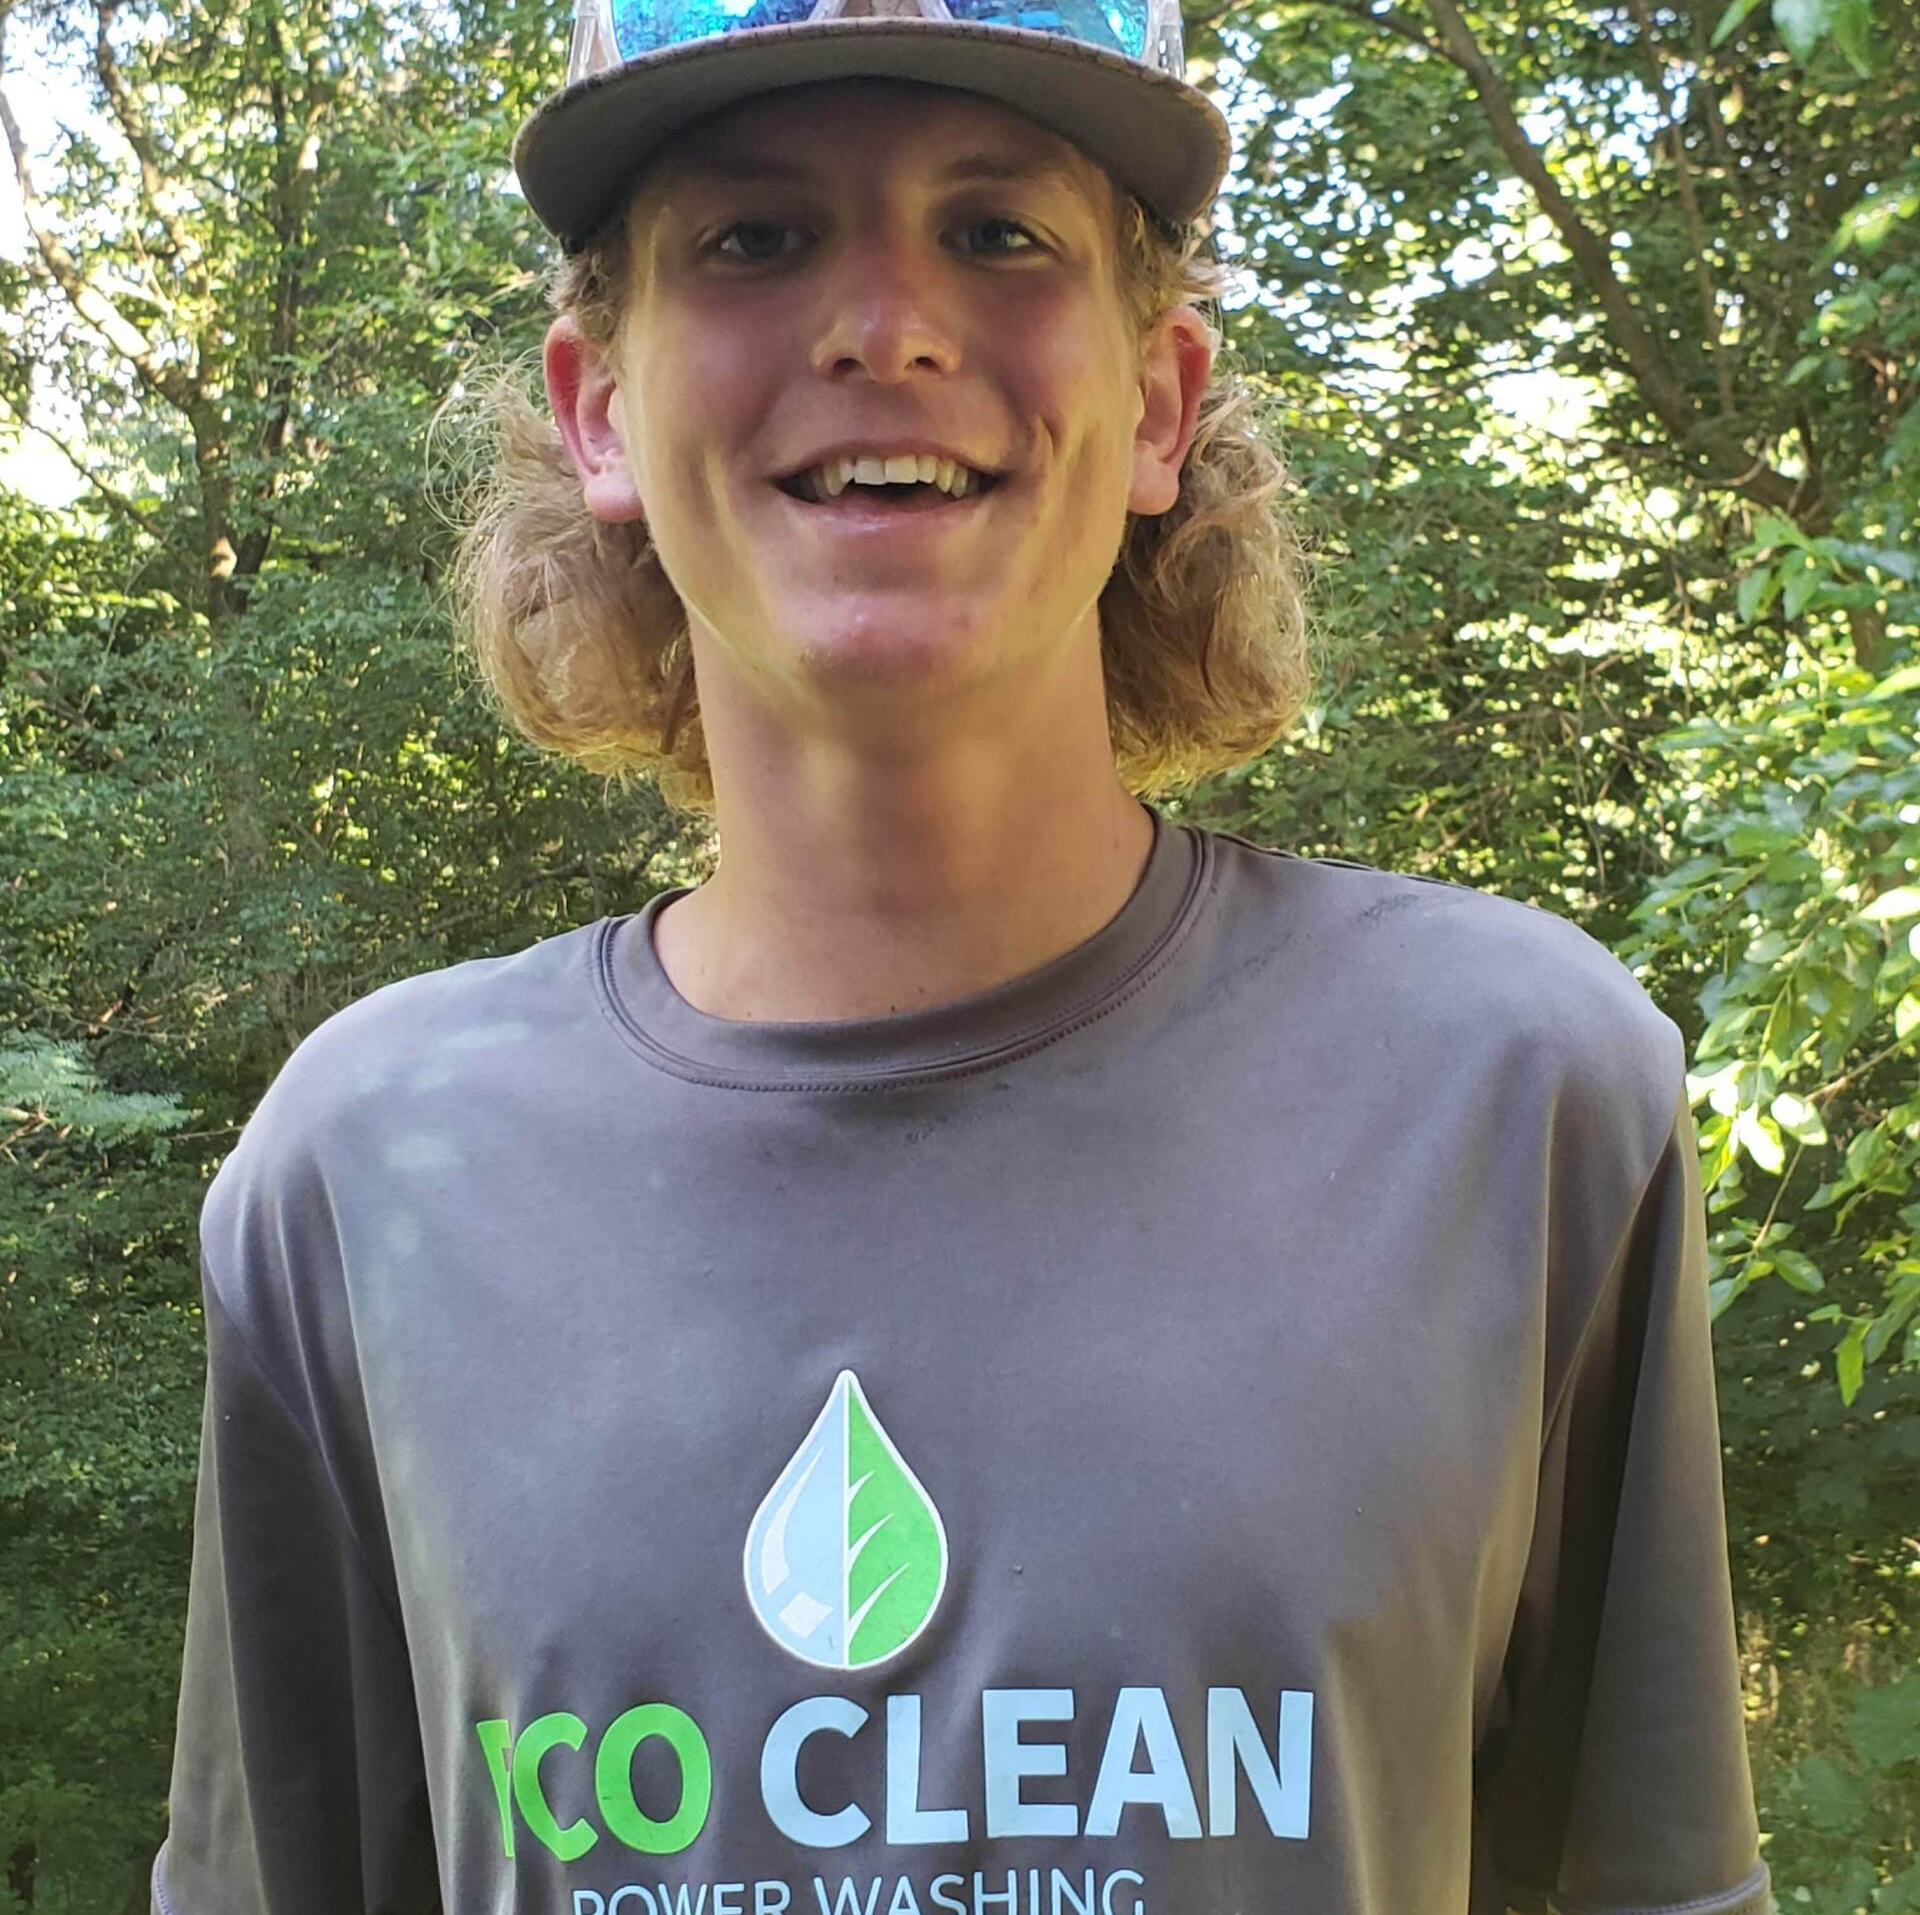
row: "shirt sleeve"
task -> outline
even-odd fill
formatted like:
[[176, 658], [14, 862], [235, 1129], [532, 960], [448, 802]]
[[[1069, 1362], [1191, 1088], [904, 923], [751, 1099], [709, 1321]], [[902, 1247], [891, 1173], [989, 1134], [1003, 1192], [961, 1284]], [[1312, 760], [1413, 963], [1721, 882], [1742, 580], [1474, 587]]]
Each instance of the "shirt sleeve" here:
[[348, 1520], [321, 1447], [253, 1354], [210, 1279], [203, 1284], [208, 1350], [189, 1604], [167, 1836], [153, 1866], [152, 1915], [425, 1915], [440, 1908], [421, 1743], [406, 1642], [390, 1594], [381, 1589]]
[[1511, 1910], [1535, 1915], [1770, 1915], [1770, 1880], [1760, 1852], [1745, 1740], [1728, 1557], [1705, 1260], [1705, 1216], [1691, 1115], [1684, 1101], [1613, 1259], [1546, 1427], [1535, 1529], [1506, 1660], [1503, 1722], [1483, 1739], [1475, 1770], [1479, 1812]]

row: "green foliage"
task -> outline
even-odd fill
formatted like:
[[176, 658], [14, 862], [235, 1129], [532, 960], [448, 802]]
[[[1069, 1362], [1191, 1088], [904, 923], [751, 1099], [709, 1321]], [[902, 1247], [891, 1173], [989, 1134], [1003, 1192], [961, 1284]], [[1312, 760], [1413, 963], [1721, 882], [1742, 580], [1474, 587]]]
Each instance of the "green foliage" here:
[[1803, 1831], [1802, 1866], [1810, 1865], [1816, 1882], [1787, 1905], [1805, 1907], [1814, 1915], [1849, 1915], [1864, 1904], [1878, 1915], [1920, 1908], [1920, 1864], [1883, 1879], [1859, 1849], [1863, 1826], [1897, 1832], [1901, 1819], [1896, 1805], [1920, 1780], [1920, 1678], [1911, 1674], [1884, 1685], [1859, 1689], [1847, 1718], [1844, 1753], [1810, 1753], [1780, 1773], [1777, 1797]]
[[76, 1044], [21, 1036], [0, 1041], [0, 1274], [0, 1546], [9, 1641], [0, 1662], [0, 1721], [36, 1726], [0, 1768], [0, 1856], [29, 1850], [74, 1886], [121, 1899], [126, 1858], [156, 1838], [156, 1803], [166, 1788], [170, 1684], [177, 1681], [184, 1513], [190, 1504], [202, 1367], [198, 1320], [179, 1279], [200, 1175], [173, 1155], [174, 1136], [189, 1117], [172, 1095], [108, 1083]]
[[112, 1091], [101, 1085], [80, 1047], [27, 1033], [0, 1041], [0, 1117], [23, 1126], [16, 1138], [47, 1125], [63, 1137], [75, 1129], [103, 1147], [177, 1128], [187, 1117], [171, 1094]]
[[[1914, 1067], [1920, 1020], [1920, 722], [1920, 558], [1911, 452], [1920, 441], [1920, 406], [1887, 417], [1884, 448], [1822, 535], [1766, 514], [1734, 557], [1748, 564], [1735, 598], [1741, 621], [1787, 633], [1786, 669], [1734, 706], [1667, 736], [1661, 748], [1685, 776], [1687, 859], [1653, 885], [1635, 913], [1645, 930], [1638, 958], [1697, 978], [1701, 1033], [1692, 1088], [1709, 1106], [1701, 1131], [1706, 1180], [1725, 1221], [1714, 1237], [1716, 1311], [1768, 1274], [1815, 1294], [1836, 1277], [1873, 1307], [1822, 1306], [1814, 1317], [1840, 1325], [1833, 1366], [1843, 1401], [1852, 1403], [1866, 1366], [1892, 1350], [1908, 1368], [1920, 1363], [1920, 1262], [1913, 1253], [1920, 1204], [1907, 1202], [1920, 1156], [1920, 1105]], [[1863, 344], [1909, 352], [1920, 336], [1911, 217], [1920, 203], [1920, 159], [1911, 157], [1886, 190], [1862, 199], [1888, 215], [1864, 230], [1856, 207], [1840, 222], [1828, 258], [1879, 254], [1879, 264], [1854, 273], [1806, 326], [1788, 385], [1829, 377]], [[1772, 1185], [1762, 1212], [1747, 1194], [1746, 1166]], [[1809, 1151], [1817, 1188], [1793, 1192], [1791, 1182]]]
[[[1878, 680], [1847, 661], [1786, 677], [1747, 710], [1669, 734], [1662, 746], [1688, 777], [1690, 856], [1655, 882], [1635, 912], [1645, 940], [1634, 955], [1701, 977], [1694, 1091], [1715, 1229], [1712, 1254], [1716, 1314], [1769, 1274], [1813, 1295], [1837, 1279], [1885, 1292], [1879, 1313], [1848, 1319], [1837, 1359], [1842, 1399], [1851, 1404], [1862, 1370], [1909, 1329], [1903, 1361], [1920, 1362], [1920, 1266], [1912, 1252], [1920, 1205], [1905, 1202], [1920, 1155], [1920, 1111], [1912, 1068], [1920, 963], [1909, 921], [1920, 920], [1920, 891], [1903, 881], [1920, 861], [1919, 669], [1907, 666]], [[1748, 1171], [1764, 1179], [1765, 1210], [1750, 1199]], [[1792, 1192], [1804, 1161], [1817, 1185]]]

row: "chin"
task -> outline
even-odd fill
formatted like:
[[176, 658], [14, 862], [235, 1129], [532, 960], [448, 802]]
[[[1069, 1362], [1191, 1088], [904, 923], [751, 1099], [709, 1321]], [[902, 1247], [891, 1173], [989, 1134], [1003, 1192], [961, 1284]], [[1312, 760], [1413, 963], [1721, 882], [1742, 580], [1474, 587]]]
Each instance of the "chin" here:
[[980, 677], [1009, 656], [1000, 639], [1006, 625], [970, 612], [933, 613], [896, 604], [861, 608], [815, 608], [786, 626], [797, 671], [808, 681], [851, 689], [860, 685], [874, 691], [959, 684]]

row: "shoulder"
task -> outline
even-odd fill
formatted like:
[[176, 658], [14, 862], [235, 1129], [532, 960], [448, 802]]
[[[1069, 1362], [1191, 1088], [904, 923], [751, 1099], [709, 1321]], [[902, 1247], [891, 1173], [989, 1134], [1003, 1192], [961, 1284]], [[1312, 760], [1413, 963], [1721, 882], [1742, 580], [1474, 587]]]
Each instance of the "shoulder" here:
[[1301, 857], [1215, 833], [1224, 890], [1242, 921], [1239, 936], [1276, 941], [1285, 977], [1308, 978], [1368, 1046], [1415, 1061], [1460, 1087], [1489, 1076], [1535, 1082], [1558, 1103], [1568, 1099], [1664, 1139], [1684, 1083], [1685, 1047], [1681, 1034], [1621, 961], [1591, 935], [1552, 911], [1459, 884], [1334, 859]]
[[589, 966], [596, 925], [588, 925], [505, 956], [469, 960], [387, 984], [346, 1005], [319, 1024], [291, 1053], [247, 1122], [208, 1191], [202, 1218], [203, 1239], [234, 1232], [279, 1210], [311, 1219], [327, 1210], [329, 1179], [383, 1151], [390, 1155], [396, 1128], [430, 1104], [442, 1124], [487, 1089], [491, 1078], [512, 1074], [527, 1048], [541, 1043], [555, 1021], [578, 1016], [588, 993], [569, 988]]

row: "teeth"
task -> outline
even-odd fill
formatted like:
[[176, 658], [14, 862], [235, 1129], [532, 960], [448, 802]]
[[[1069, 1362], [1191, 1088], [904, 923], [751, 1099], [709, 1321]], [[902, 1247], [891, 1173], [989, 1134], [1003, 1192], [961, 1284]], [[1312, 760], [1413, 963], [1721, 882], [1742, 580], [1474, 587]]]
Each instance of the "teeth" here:
[[968, 497], [982, 489], [981, 476], [955, 461], [939, 459], [930, 455], [883, 458], [866, 455], [855, 458], [841, 458], [801, 475], [800, 484], [806, 498], [818, 502], [838, 497], [850, 483], [873, 485], [915, 483], [935, 485], [955, 499]]

